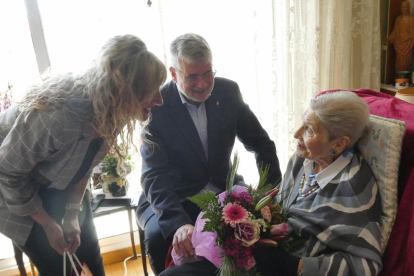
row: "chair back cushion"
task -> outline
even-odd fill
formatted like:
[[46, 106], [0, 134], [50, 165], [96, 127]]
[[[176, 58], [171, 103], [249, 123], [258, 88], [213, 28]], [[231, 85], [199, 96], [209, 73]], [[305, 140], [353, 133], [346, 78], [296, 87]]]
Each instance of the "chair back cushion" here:
[[384, 252], [393, 226], [397, 211], [398, 179], [398, 175], [401, 153], [402, 143], [406, 128], [405, 122], [372, 115], [370, 117], [371, 124], [369, 130], [360, 140], [357, 145], [358, 150], [371, 167], [377, 181], [381, 198], [382, 206], [381, 221], [380, 219], [381, 229], [381, 246], [382, 252]]

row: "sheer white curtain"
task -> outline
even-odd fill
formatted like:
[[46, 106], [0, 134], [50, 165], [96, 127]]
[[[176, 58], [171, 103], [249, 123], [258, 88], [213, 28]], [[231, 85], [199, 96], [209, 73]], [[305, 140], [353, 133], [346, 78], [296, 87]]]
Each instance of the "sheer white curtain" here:
[[282, 171], [283, 172], [289, 158], [295, 150], [296, 142], [293, 136], [295, 129], [301, 124], [302, 114], [307, 107], [310, 99], [314, 97], [319, 91], [336, 88], [343, 89], [369, 88], [379, 91], [380, 79], [380, 46], [379, 1], [373, 0], [312, 0], [308, 1], [292, 0], [273, 0], [270, 7], [258, 7], [261, 14], [269, 10], [273, 12], [272, 16], [273, 24], [263, 29], [258, 29], [256, 44], [258, 55], [257, 77], [260, 115], [267, 130], [276, 143]]

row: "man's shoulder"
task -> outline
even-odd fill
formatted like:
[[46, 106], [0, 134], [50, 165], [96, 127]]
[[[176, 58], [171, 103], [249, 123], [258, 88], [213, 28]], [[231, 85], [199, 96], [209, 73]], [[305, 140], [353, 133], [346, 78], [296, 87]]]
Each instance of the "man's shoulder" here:
[[164, 102], [167, 101], [171, 100], [172, 97], [174, 93], [178, 92], [177, 87], [173, 80], [171, 80], [167, 82], [162, 86], [161, 85], [160, 92], [161, 94], [164, 101]]
[[216, 77], [215, 80], [215, 86], [213, 87], [223, 87], [234, 88], [238, 87], [238, 86], [237, 82], [234, 81], [226, 78], [220, 77]]
[[213, 97], [209, 100], [216, 100], [230, 101], [234, 101], [234, 103], [242, 101], [242, 98], [239, 86], [238, 86], [237, 82], [236, 82], [232, 80], [220, 77], [216, 77], [214, 87], [212, 93]]
[[167, 91], [176, 87], [176, 85], [174, 81], [172, 80], [169, 81], [162, 85], [160, 89], [161, 93], [165, 93]]

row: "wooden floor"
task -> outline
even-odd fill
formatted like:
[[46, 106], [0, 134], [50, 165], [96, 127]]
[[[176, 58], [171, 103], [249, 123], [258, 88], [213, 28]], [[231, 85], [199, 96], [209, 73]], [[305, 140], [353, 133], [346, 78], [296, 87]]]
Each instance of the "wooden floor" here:
[[[131, 276], [144, 276], [143, 268], [142, 263], [142, 258], [138, 256], [137, 260], [132, 258], [126, 261], [127, 270], [127, 274], [126, 275]], [[114, 263], [109, 265], [105, 265], [105, 268], [106, 276], [124, 276], [125, 272], [124, 262], [117, 262], [119, 263]], [[149, 276], [154, 276], [154, 275], [148, 262], [148, 257], [147, 260], [147, 267]]]
[[[136, 259], [131, 258], [126, 261], [127, 271], [125, 275], [125, 271], [124, 262], [120, 262], [107, 265], [104, 266], [106, 276], [125, 276], [123, 275], [132, 276], [144, 276], [144, 273], [142, 264], [142, 259], [139, 257]], [[86, 273], [81, 273], [81, 276], [92, 276], [87, 266], [84, 266]], [[150, 276], [154, 276], [154, 275], [148, 262], [148, 257], [147, 259], [147, 263], [148, 275]]]
[[[117, 262], [110, 264], [104, 266], [105, 270], [106, 276], [125, 276], [123, 275], [132, 276], [144, 276], [144, 273], [142, 263], [142, 259], [143, 258], [139, 257], [136, 259], [131, 258], [126, 261], [127, 270], [126, 274], [125, 272], [124, 261]], [[86, 274], [81, 272], [81, 276], [94, 276], [90, 272], [87, 266], [85, 265]], [[154, 276], [148, 261], [148, 256], [147, 258], [147, 267], [149, 276]], [[28, 276], [31, 276], [30, 269], [27, 265], [26, 270]], [[35, 269], [35, 275], [38, 275], [38, 273]], [[21, 276], [20, 275], [15, 276]]]

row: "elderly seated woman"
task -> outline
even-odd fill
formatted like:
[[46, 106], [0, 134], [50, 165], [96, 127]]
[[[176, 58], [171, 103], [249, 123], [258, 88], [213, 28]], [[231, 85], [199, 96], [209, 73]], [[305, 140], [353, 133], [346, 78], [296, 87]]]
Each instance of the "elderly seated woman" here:
[[[288, 222], [289, 230], [304, 240], [289, 253], [280, 247], [262, 248], [255, 253], [257, 269], [263, 276], [272, 275], [301, 275], [305, 276], [326, 275], [377, 275], [382, 267], [380, 241], [380, 222], [381, 205], [379, 191], [373, 174], [368, 164], [356, 150], [355, 145], [367, 129], [370, 121], [370, 111], [366, 102], [352, 92], [341, 91], [322, 95], [311, 100], [310, 107], [304, 114], [302, 124], [293, 136], [298, 140], [296, 153], [290, 160], [283, 180], [279, 187], [284, 205], [292, 215]], [[198, 263], [188, 263], [171, 267], [163, 272], [161, 276], [178, 275], [216, 275], [217, 267], [203, 259], [203, 266]]]
[[311, 100], [310, 107], [304, 114], [302, 124], [293, 136], [298, 140], [296, 152], [289, 162], [281, 187], [285, 205], [293, 216], [288, 221], [290, 230], [299, 235], [306, 241], [294, 251], [293, 256], [279, 248], [263, 252], [256, 258], [259, 270], [265, 275], [377, 275], [381, 269], [380, 226], [379, 227], [381, 204], [377, 184], [368, 164], [356, 150], [355, 145], [369, 125], [369, 108], [365, 101], [352, 92], [341, 91], [322, 95]]

